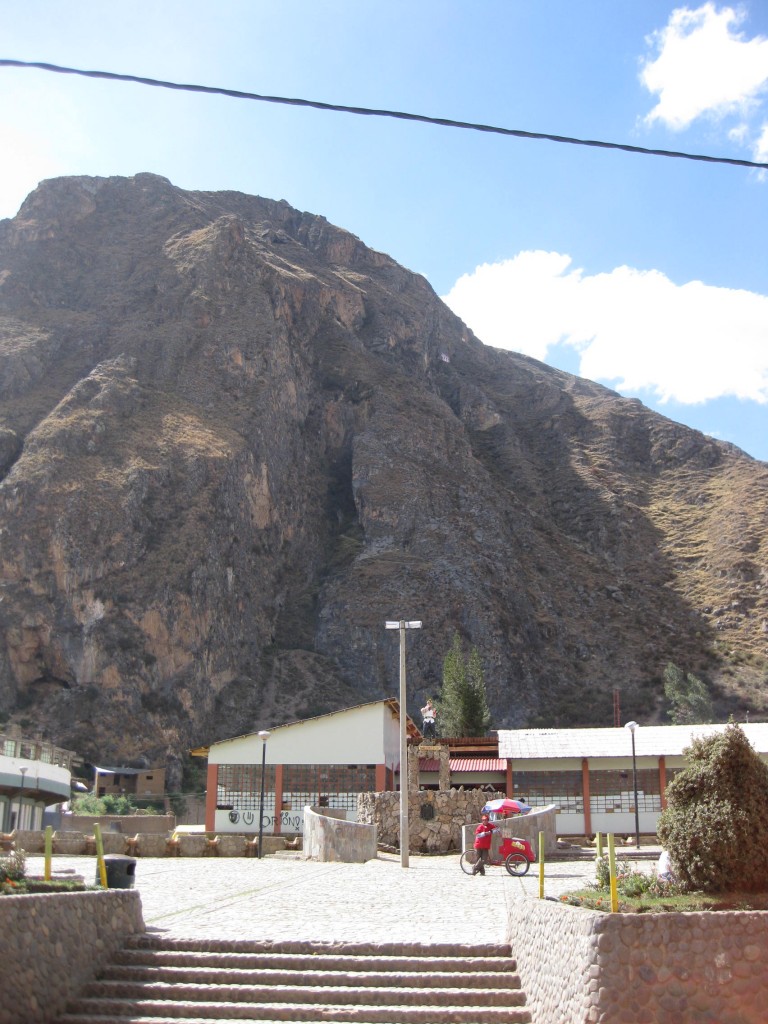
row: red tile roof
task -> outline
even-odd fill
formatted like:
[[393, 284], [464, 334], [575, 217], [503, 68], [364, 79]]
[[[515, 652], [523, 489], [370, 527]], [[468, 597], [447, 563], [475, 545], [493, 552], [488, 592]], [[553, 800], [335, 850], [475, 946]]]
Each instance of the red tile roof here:
[[[498, 758], [449, 758], [450, 772], [504, 772], [506, 768], [506, 760]], [[424, 758], [419, 760], [419, 770], [427, 772], [439, 772], [439, 759]]]

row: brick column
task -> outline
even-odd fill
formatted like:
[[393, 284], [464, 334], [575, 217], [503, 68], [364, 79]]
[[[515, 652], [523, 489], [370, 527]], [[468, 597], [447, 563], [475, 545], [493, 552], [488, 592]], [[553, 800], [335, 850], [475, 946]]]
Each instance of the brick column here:
[[283, 798], [283, 764], [275, 765], [275, 792], [274, 796], [275, 804], [275, 821], [273, 834], [278, 835], [281, 833], [281, 817]]
[[582, 792], [584, 811], [584, 821], [585, 835], [589, 836], [592, 832], [590, 798], [589, 771], [589, 762], [587, 758], [582, 758]]
[[207, 832], [215, 832], [215, 815], [217, 800], [218, 770], [218, 765], [209, 763], [207, 769], [206, 796], [206, 803], [205, 826]]

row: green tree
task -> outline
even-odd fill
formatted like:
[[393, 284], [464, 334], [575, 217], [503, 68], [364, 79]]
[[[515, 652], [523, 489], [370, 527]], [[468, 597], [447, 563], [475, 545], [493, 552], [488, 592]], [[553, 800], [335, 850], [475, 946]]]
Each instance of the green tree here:
[[711, 697], [705, 684], [697, 677], [690, 673], [685, 673], [677, 666], [670, 661], [664, 671], [664, 693], [671, 706], [668, 712], [675, 725], [710, 723], [713, 717], [713, 707]]
[[100, 797], [93, 794], [87, 794], [72, 801], [72, 813], [84, 815], [130, 815], [136, 813], [137, 809], [136, 805], [130, 796], [107, 794]]
[[441, 697], [436, 701], [437, 713], [437, 726], [441, 736], [483, 736], [490, 725], [490, 715], [487, 702], [482, 664], [477, 650], [474, 646], [466, 659], [460, 637], [456, 631], [449, 651], [444, 658]]
[[750, 744], [742, 729], [732, 722], [724, 731], [711, 736], [695, 738], [686, 752], [688, 766], [672, 780], [667, 788], [667, 806], [660, 816], [657, 827], [658, 838], [669, 852], [678, 878], [689, 888], [707, 892], [768, 890], [768, 767]]

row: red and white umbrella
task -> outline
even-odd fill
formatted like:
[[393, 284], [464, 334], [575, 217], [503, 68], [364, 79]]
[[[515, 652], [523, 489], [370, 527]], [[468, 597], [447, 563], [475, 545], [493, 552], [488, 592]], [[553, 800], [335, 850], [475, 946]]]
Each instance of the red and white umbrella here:
[[527, 813], [532, 809], [531, 806], [512, 798], [500, 798], [486, 803], [482, 809], [482, 813], [494, 813], [502, 815], [515, 814], [523, 814]]

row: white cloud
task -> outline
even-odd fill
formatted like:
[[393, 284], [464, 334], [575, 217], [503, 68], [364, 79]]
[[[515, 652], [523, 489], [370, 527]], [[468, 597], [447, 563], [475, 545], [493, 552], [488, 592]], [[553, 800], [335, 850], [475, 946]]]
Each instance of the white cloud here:
[[744, 115], [756, 106], [768, 83], [768, 39], [758, 36], [748, 40], [737, 30], [745, 18], [743, 12], [728, 6], [719, 9], [714, 2], [708, 2], [694, 10], [684, 7], [674, 10], [665, 28], [653, 34], [647, 42], [659, 53], [655, 59], [648, 59], [641, 72], [641, 80], [648, 90], [659, 96], [658, 103], [644, 119], [649, 124], [659, 120], [673, 130], [684, 129], [701, 116], [720, 118], [733, 113]]
[[579, 355], [581, 376], [610, 383], [620, 391], [650, 390], [661, 402], [671, 400], [691, 404], [728, 396], [768, 403], [768, 296], [744, 291], [709, 286], [695, 280], [679, 287], [659, 271], [643, 271], [624, 266], [592, 277], [571, 266], [571, 256], [551, 252], [527, 251], [499, 264], [485, 264], [459, 279], [444, 300], [486, 344], [527, 354], [546, 362], [549, 349], [559, 344], [571, 345]]

